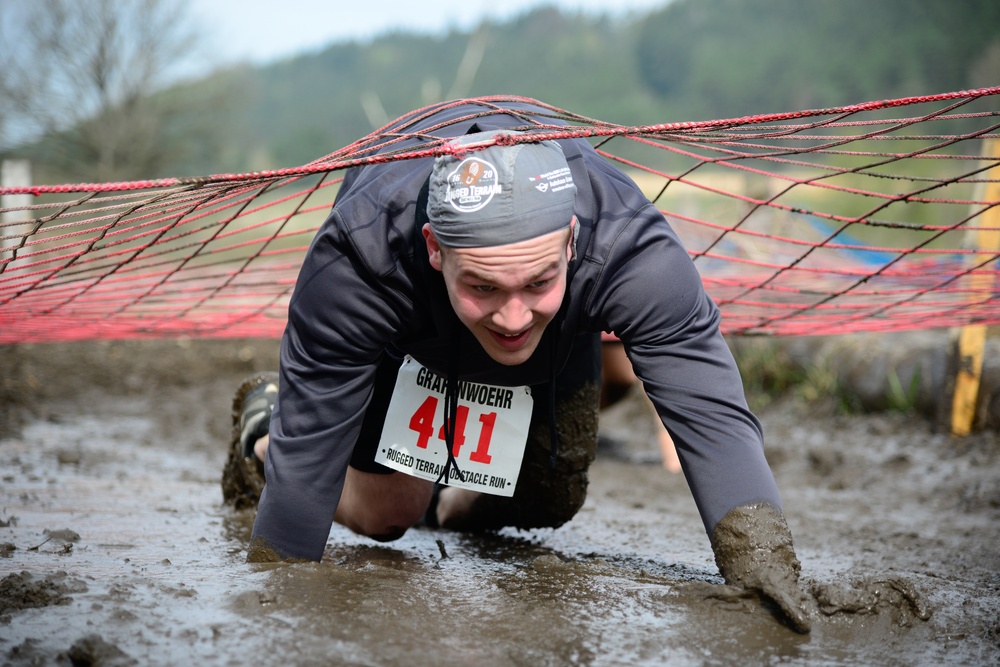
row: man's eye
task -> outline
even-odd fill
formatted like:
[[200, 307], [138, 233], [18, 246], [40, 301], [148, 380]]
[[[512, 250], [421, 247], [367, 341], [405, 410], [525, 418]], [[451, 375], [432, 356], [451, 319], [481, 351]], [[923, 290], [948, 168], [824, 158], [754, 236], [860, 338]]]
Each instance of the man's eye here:
[[530, 286], [533, 289], [541, 289], [545, 287], [550, 283], [550, 279], [544, 279], [546, 280], [541, 280], [531, 283]]
[[489, 285], [477, 285], [472, 287], [474, 290], [481, 293], [487, 293], [492, 292], [495, 288]]

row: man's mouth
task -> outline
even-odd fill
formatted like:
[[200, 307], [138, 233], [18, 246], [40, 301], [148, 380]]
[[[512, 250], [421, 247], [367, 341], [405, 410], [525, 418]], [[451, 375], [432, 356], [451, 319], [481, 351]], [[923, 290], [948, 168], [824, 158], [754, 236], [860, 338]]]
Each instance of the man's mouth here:
[[492, 336], [499, 346], [508, 350], [516, 350], [523, 346], [527, 341], [533, 328], [529, 328], [516, 334], [505, 334], [489, 329]]

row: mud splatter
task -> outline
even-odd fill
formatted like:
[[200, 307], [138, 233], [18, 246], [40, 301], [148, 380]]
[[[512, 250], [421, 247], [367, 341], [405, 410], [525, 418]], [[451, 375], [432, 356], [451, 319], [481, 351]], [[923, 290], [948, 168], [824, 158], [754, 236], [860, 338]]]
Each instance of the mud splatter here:
[[75, 642], [66, 653], [65, 656], [74, 667], [123, 667], [139, 664], [117, 646], [104, 640], [100, 635], [93, 634], [84, 637]]
[[932, 613], [930, 605], [912, 582], [902, 577], [893, 577], [885, 579], [862, 578], [844, 584], [836, 583], [817, 583], [813, 585], [812, 590], [820, 612], [828, 616], [840, 614], [860, 614], [875, 615], [889, 613], [897, 626], [908, 627], [916, 620], [927, 621]]
[[40, 608], [52, 605], [63, 605], [71, 603], [71, 594], [88, 591], [86, 584], [81, 580], [68, 576], [66, 572], [59, 572], [41, 577], [23, 570], [23, 572], [10, 574], [0, 580], [0, 615], [31, 608]]

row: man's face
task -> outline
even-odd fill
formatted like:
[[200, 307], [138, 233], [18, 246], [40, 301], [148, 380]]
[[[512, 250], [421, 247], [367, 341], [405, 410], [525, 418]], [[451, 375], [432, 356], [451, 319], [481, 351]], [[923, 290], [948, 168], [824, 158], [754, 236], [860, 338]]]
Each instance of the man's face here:
[[559, 310], [565, 293], [567, 268], [571, 253], [570, 230], [560, 230], [529, 240], [507, 245], [485, 248], [441, 248], [428, 224], [423, 228], [432, 267], [442, 272], [452, 306], [460, 320], [473, 334], [492, 359], [503, 365], [516, 365], [525, 362], [537, 347], [545, 328]]

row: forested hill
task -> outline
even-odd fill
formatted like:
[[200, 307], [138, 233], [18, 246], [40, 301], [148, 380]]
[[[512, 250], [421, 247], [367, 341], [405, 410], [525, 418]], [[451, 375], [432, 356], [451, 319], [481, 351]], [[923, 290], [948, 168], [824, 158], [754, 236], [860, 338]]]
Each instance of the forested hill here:
[[662, 99], [681, 105], [689, 114], [713, 116], [804, 109], [1000, 84], [1000, 3], [993, 0], [682, 0], [650, 16], [644, 21], [634, 48], [641, 81]]
[[239, 66], [163, 94], [199, 112], [176, 117], [159, 144], [171, 148], [171, 160], [154, 174], [129, 172], [130, 178], [242, 171], [299, 165], [345, 145], [410, 110], [441, 100], [489, 94], [514, 94], [532, 97], [585, 116], [625, 124], [708, 119], [831, 106], [1000, 84], [1000, 0], [672, 0], [658, 10], [618, 19], [541, 8], [500, 23], [484, 23], [475, 30], [438, 36], [404, 33], [386, 34], [369, 41], [335, 43], [320, 51], [259, 67]]
[[365, 43], [337, 43], [320, 52], [256, 69], [231, 72], [226, 76], [243, 98], [228, 130], [239, 137], [226, 152], [229, 164], [213, 167], [239, 169], [301, 164], [368, 133], [379, 123], [431, 102], [467, 96], [506, 93], [532, 97], [594, 118], [628, 124], [716, 118], [821, 107], [1000, 84], [1000, 3], [995, 0], [676, 0], [657, 11], [620, 21], [541, 8], [504, 23], [484, 24], [476, 31], [437, 37], [393, 33]]

